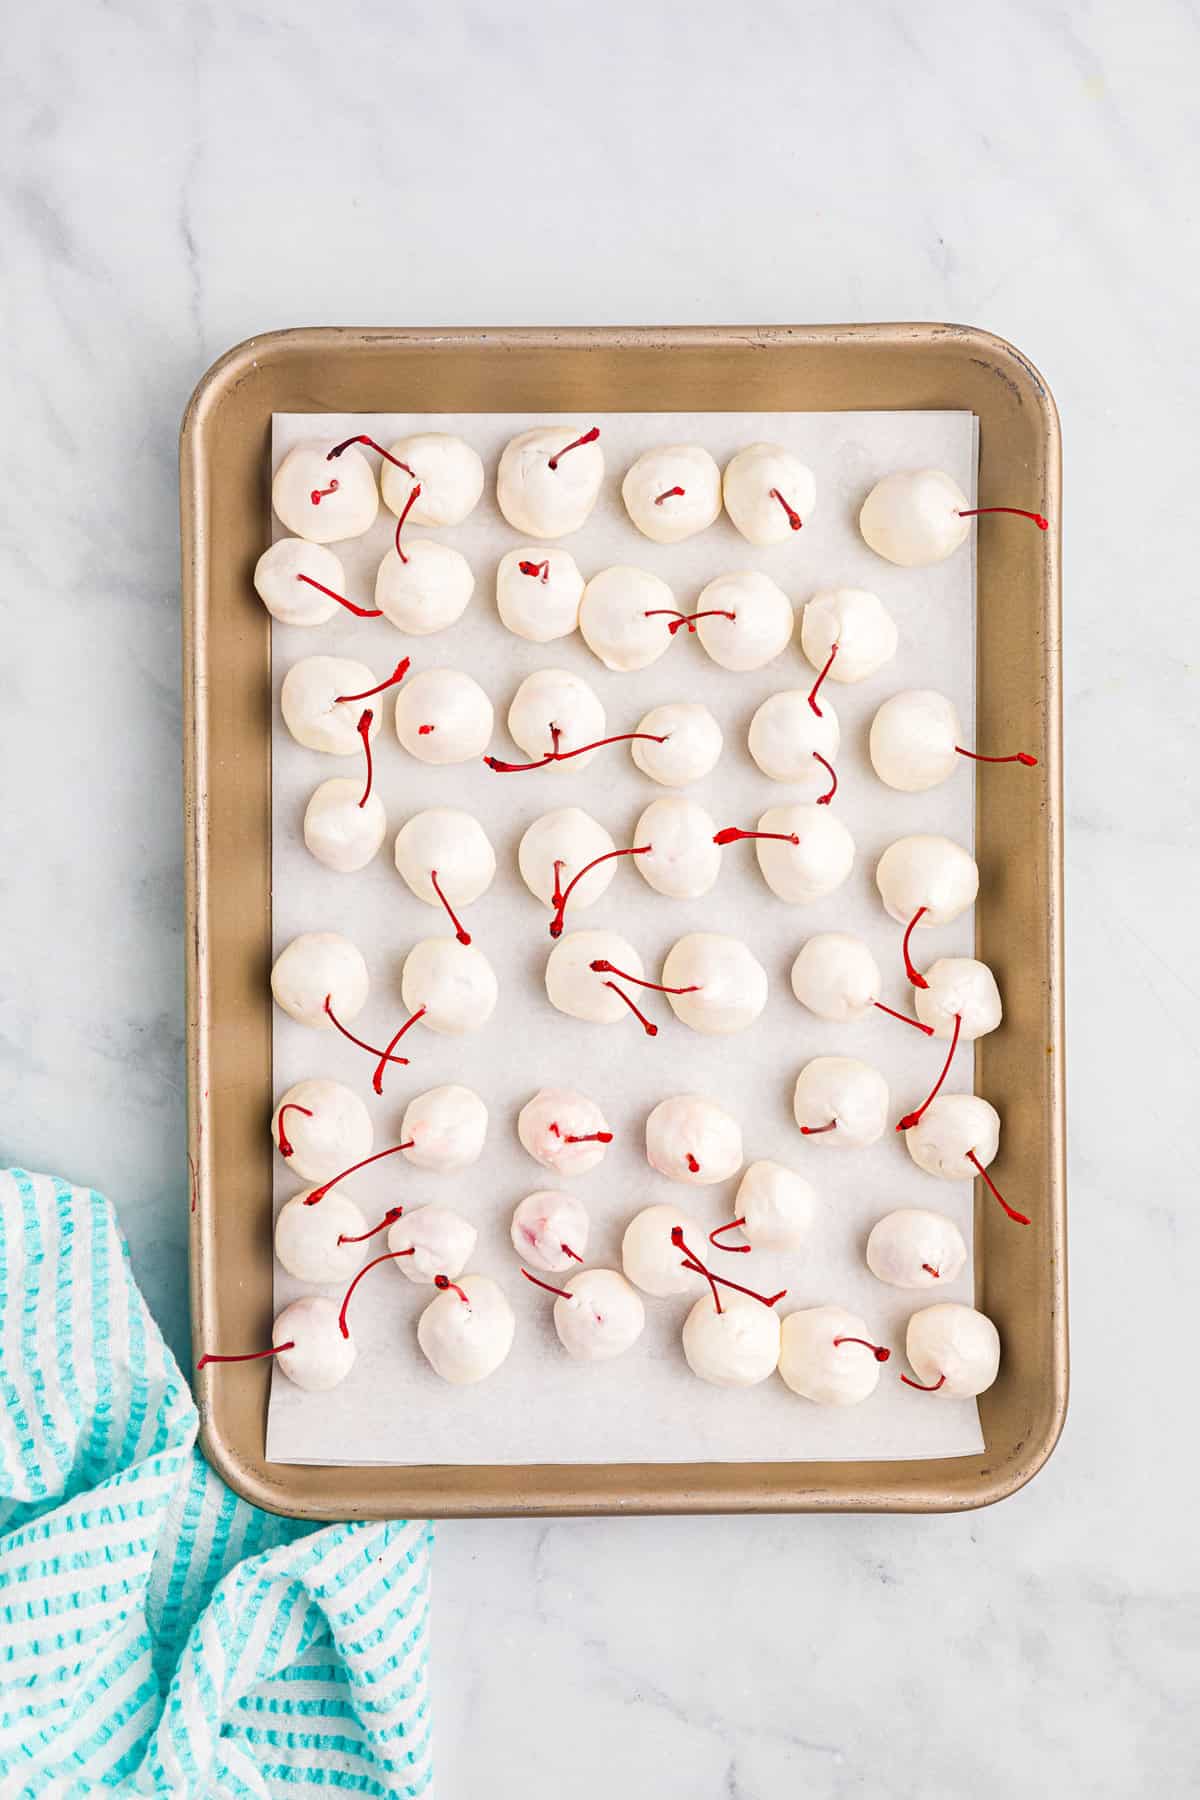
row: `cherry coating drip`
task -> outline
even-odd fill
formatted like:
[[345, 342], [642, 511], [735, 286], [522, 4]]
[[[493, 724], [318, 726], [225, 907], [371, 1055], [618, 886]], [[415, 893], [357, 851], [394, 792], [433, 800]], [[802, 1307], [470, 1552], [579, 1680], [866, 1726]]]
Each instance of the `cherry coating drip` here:
[[277, 1138], [280, 1154], [286, 1158], [290, 1158], [294, 1152], [294, 1148], [287, 1136], [284, 1123], [287, 1112], [295, 1110], [303, 1115], [311, 1118], [313, 1114], [311, 1109], [294, 1102], [287, 1102], [280, 1108], [277, 1123]]
[[802, 527], [802, 521], [800, 517], [777, 488], [770, 488], [768, 497], [777, 500], [786, 513], [790, 527], [794, 531], [799, 531]]
[[295, 1348], [295, 1340], [290, 1340], [286, 1343], [254, 1352], [237, 1354], [227, 1354], [205, 1353], [198, 1360], [196, 1366], [199, 1371], [211, 1364], [247, 1362], [275, 1356], [281, 1353]]
[[470, 945], [472, 941], [470, 934], [464, 927], [451, 906], [439, 883], [437, 871], [431, 869], [430, 874], [431, 883], [438, 898], [455, 928], [456, 935], [459, 942], [464, 945]]
[[553, 472], [557, 469], [560, 458], [574, 449], [595, 441], [600, 437], [600, 431], [598, 427], [593, 427], [587, 432], [569, 444], [549, 458], [548, 466]]
[[726, 1277], [718, 1275], [707, 1269], [700, 1258], [685, 1242], [682, 1227], [676, 1226], [671, 1229], [671, 1243], [685, 1253], [685, 1265], [705, 1275], [710, 1282], [716, 1282], [757, 1300], [764, 1305], [770, 1307], [786, 1296], [786, 1289], [772, 1296], [765, 1296]]
[[902, 953], [906, 976], [912, 985], [920, 989], [926, 989], [928, 984], [925, 978], [913, 965], [910, 953], [910, 942], [913, 931], [929, 908], [922, 906], [916, 911], [905, 930], [902, 942]]
[[1027, 767], [1036, 767], [1039, 759], [1027, 753], [1020, 752], [1004, 756], [984, 755], [956, 745], [954, 749], [959, 754], [974, 761], [992, 764], [1018, 763]]
[[934, 1027], [912, 1018], [878, 1001], [872, 1003], [874, 1007], [891, 1017], [907, 1024], [928, 1036], [934, 1036]]
[[434, 1276], [434, 1285], [441, 1291], [454, 1291], [464, 1303], [469, 1305], [469, 1297], [464, 1290], [444, 1274]]
[[386, 1048], [381, 1054], [379, 1063], [372, 1077], [372, 1086], [377, 1095], [381, 1095], [383, 1075], [387, 1064], [392, 1061], [407, 1063], [407, 1058], [394, 1058], [391, 1054], [395, 1046], [410, 1028], [415, 1025], [426, 1012], [426, 1007], [422, 1006], [399, 1028]]
[[936, 1392], [945, 1384], [946, 1378], [944, 1374], [940, 1376], [937, 1382], [933, 1384], [923, 1384], [901, 1373], [901, 1381], [912, 1388], [927, 1392]]
[[[542, 1289], [555, 1295], [569, 1300], [573, 1297], [569, 1290], [556, 1287], [543, 1281], [522, 1266], [521, 1273], [528, 1281]], [[566, 1249], [565, 1245], [561, 1248]]]
[[615, 743], [638, 741], [651, 741], [661, 744], [667, 741], [667, 736], [638, 732], [623, 733], [597, 740], [574, 749], [563, 751], [557, 748], [562, 729], [551, 725], [550, 730], [555, 747], [546, 755], [534, 761], [523, 763], [510, 763], [489, 755], [484, 757], [485, 764], [496, 773], [524, 772], [545, 767], [553, 763], [560, 762]]
[[356, 616], [363, 618], [384, 616], [381, 610], [361, 607], [338, 594], [332, 589], [304, 574], [297, 574], [297, 580], [313, 587], [328, 597], [334, 599], [337, 603]]
[[362, 741], [366, 764], [366, 774], [364, 790], [357, 806], [364, 809], [371, 794], [373, 779], [373, 761], [370, 737], [370, 732], [374, 716], [372, 709], [366, 708], [359, 719], [356, 729]]
[[357, 694], [335, 696], [335, 705], [369, 699], [383, 692], [402, 681], [409, 669], [411, 659], [405, 656], [396, 666], [392, 673], [387, 679], [376, 686]]
[[338, 1318], [339, 1329], [343, 1338], [348, 1339], [350, 1335], [347, 1322], [347, 1313], [350, 1300], [359, 1283], [367, 1273], [384, 1262], [401, 1258], [415, 1254], [414, 1246], [394, 1252], [386, 1252], [363, 1266], [349, 1285], [342, 1302]]
[[624, 1003], [640, 1022], [647, 1036], [655, 1038], [658, 1034], [658, 1027], [645, 1016], [630, 997], [626, 994], [612, 981], [607, 981], [603, 984], [613, 991]]
[[750, 1253], [752, 1246], [747, 1243], [732, 1245], [717, 1242], [718, 1237], [727, 1232], [743, 1226], [745, 1222], [744, 1216], [740, 1216], [714, 1229], [709, 1235], [709, 1242], [716, 1249], [730, 1253]]
[[1023, 1225], [1030, 1225], [1030, 1218], [1014, 1209], [1004, 1198], [972, 1149], [966, 1153], [968, 1159], [975, 1167], [990, 1191], [1011, 1220]]
[[701, 1166], [699, 1162], [692, 1152], [687, 1152], [685, 1159], [686, 1165], [689, 1171], [694, 1174], [700, 1172]]
[[1040, 530], [1045, 531], [1049, 528], [1049, 521], [1040, 514], [1022, 509], [1004, 506], [992, 506], [969, 509], [957, 509], [960, 517], [978, 516], [983, 514], [1000, 513], [1024, 517], [1034, 523]]
[[653, 845], [611, 850], [595, 858], [581, 867], [561, 891], [557, 891], [557, 870], [559, 866], [556, 862], [556, 910], [549, 927], [551, 938], [558, 938], [563, 932], [565, 907], [573, 890], [588, 872], [606, 861], [625, 856], [635, 856], [648, 853], [653, 849]]
[[837, 1128], [837, 1120], [835, 1119], [825, 1125], [817, 1127], [800, 1126], [801, 1135], [821, 1135]]
[[565, 1144], [573, 1144], [589, 1142], [595, 1142], [606, 1144], [613, 1142], [613, 1133], [609, 1131], [600, 1131], [589, 1134], [576, 1135], [563, 1133], [557, 1122], [551, 1122], [548, 1127], [549, 1132]]
[[401, 561], [407, 565], [408, 559], [401, 545], [401, 534], [402, 528], [412, 507], [421, 493], [421, 484], [417, 482], [410, 491], [401, 513], [398, 518], [395, 530], [395, 550]]
[[339, 1234], [337, 1244], [365, 1242], [398, 1220], [403, 1215], [403, 1206], [397, 1206], [389, 1209], [378, 1223], [362, 1234], [355, 1235]]
[[303, 1205], [310, 1206], [319, 1203], [331, 1189], [354, 1173], [383, 1159], [413, 1147], [415, 1140], [406, 1140], [396, 1146], [375, 1154], [351, 1166], [313, 1190], [304, 1198]]
[[666, 490], [655, 498], [654, 503], [657, 506], [661, 506], [666, 499], [672, 497], [683, 497], [685, 494], [685, 490], [682, 486], [676, 485]]
[[940, 1090], [948, 1074], [959, 1040], [961, 1028], [961, 1014], [956, 1014], [950, 1045], [945, 1061], [937, 1079], [922, 1105], [914, 1111], [903, 1116], [897, 1125], [896, 1130], [906, 1130], [918, 1124], [921, 1118]]
[[812, 711], [819, 717], [824, 717], [816, 697], [821, 686], [828, 675], [839, 650], [839, 644], [834, 642], [828, 657], [817, 677], [808, 695], [808, 703]]
[[377, 1059], [384, 1058], [399, 1065], [407, 1065], [409, 1059], [402, 1057], [393, 1057], [357, 1037], [336, 1017], [331, 1004], [331, 995], [326, 995], [323, 1010], [337, 1031], [347, 1040]]
[[734, 842], [756, 839], [767, 839], [799, 845], [800, 840], [797, 834], [743, 830], [739, 828], [724, 828], [714, 836], [713, 842], [719, 846], [725, 846]]
[[326, 460], [333, 460], [339, 457], [354, 444], [361, 444], [378, 452], [384, 459], [416, 480], [415, 472], [408, 466], [382, 447], [377, 441], [363, 433], [349, 438], [328, 451]]
[[921, 1267], [923, 1271], [927, 1272], [935, 1279], [940, 1279], [940, 1270], [927, 1263], [922, 1263]]
[[335, 477], [330, 482], [329, 487], [322, 489], [315, 489], [310, 492], [310, 502], [314, 507], [318, 506], [323, 498], [338, 492], [340, 484]]
[[866, 1347], [872, 1351], [876, 1361], [885, 1362], [890, 1359], [891, 1352], [889, 1348], [873, 1344], [868, 1340], [853, 1336], [844, 1336], [833, 1339], [834, 1347], [839, 1347], [844, 1344], [849, 1343], [857, 1344]]
[[827, 805], [832, 801], [838, 790], [838, 776], [832, 764], [819, 752], [813, 750], [812, 754], [815, 760], [825, 768], [831, 779], [832, 784], [826, 793], [818, 797], [816, 805]]
[[644, 611], [643, 617], [669, 616], [673, 621], [668, 627], [669, 635], [673, 637], [675, 633], [685, 626], [691, 634], [695, 634], [697, 620], [707, 617], [723, 617], [731, 621], [736, 621], [737, 616], [736, 612], [722, 609], [712, 609], [701, 611], [688, 615], [676, 609], [663, 608]]
[[634, 976], [616, 967], [606, 959], [597, 959], [589, 964], [592, 971], [611, 974], [643, 988], [667, 994], [681, 995], [702, 990], [699, 983], [683, 987], [670, 987]]
[[538, 562], [527, 560], [521, 560], [518, 564], [519, 571], [524, 575], [534, 578], [540, 578], [542, 584], [546, 584], [549, 577], [550, 564], [548, 558]]

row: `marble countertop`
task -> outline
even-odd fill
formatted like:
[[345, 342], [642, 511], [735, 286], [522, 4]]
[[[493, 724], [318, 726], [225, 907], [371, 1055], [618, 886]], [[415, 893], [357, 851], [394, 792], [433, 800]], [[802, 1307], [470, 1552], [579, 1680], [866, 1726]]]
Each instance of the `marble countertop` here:
[[[435, 1662], [441, 1796], [650, 1793], [747, 1800], [796, 1791], [820, 1798], [1183, 1794], [1200, 1781], [1193, 1707], [1200, 1635], [1191, 1283], [1200, 1243], [1184, 1120], [1200, 1092], [1195, 963], [1177, 956], [1197, 895], [1195, 579], [1188, 574], [1200, 365], [1194, 351], [1197, 14], [1187, 0], [975, 8], [765, 0], [742, 14], [715, 0], [616, 0], [606, 8], [258, 0], [217, 8], [56, 0], [8, 18], [0, 170], [5, 468], [0, 567], [8, 649], [0, 679], [4, 804], [0, 811], [0, 1156], [100, 1186], [118, 1201], [142, 1284], [178, 1352], [187, 1349], [176, 433], [193, 382], [221, 350], [259, 330], [298, 323], [677, 323], [948, 319], [996, 329], [1033, 357], [1057, 394], [1065, 433], [1069, 1027], [1074, 1391], [1064, 1442], [1031, 1487], [991, 1511], [953, 1518], [704, 1519], [448, 1525], [438, 1535]], [[1179, 1421], [1182, 1440], [1171, 1477], [1164, 1443]]]

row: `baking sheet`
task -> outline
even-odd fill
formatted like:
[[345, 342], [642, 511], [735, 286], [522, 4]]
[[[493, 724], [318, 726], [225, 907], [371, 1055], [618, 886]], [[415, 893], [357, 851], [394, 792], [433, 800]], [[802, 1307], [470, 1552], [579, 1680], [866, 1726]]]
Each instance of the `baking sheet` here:
[[[475, 1389], [450, 1389], [431, 1373], [415, 1343], [416, 1316], [431, 1296], [384, 1265], [357, 1289], [353, 1317], [359, 1360], [336, 1396], [303, 1394], [280, 1376], [273, 1378], [266, 1449], [270, 1461], [336, 1463], [552, 1463], [843, 1460], [940, 1457], [983, 1448], [975, 1402], [932, 1402], [899, 1383], [905, 1319], [926, 1297], [883, 1287], [861, 1260], [869, 1226], [897, 1205], [925, 1205], [951, 1214], [971, 1243], [971, 1185], [936, 1182], [916, 1169], [894, 1131], [865, 1152], [840, 1152], [798, 1135], [790, 1108], [796, 1072], [815, 1054], [859, 1055], [885, 1072], [895, 1117], [925, 1094], [946, 1048], [884, 1017], [833, 1027], [797, 1006], [787, 977], [798, 945], [817, 930], [855, 930], [871, 945], [885, 974], [885, 1001], [907, 1007], [897, 929], [882, 911], [872, 880], [876, 857], [895, 836], [932, 829], [973, 848], [973, 785], [968, 768], [930, 795], [897, 795], [876, 781], [865, 752], [868, 722], [885, 695], [911, 685], [937, 686], [954, 698], [970, 742], [974, 712], [974, 544], [935, 570], [894, 570], [866, 550], [854, 521], [869, 485], [895, 466], [941, 466], [975, 496], [976, 420], [967, 412], [564, 416], [564, 427], [599, 422], [609, 475], [592, 519], [565, 542], [586, 576], [616, 561], [633, 562], [664, 576], [685, 609], [714, 574], [744, 566], [768, 571], [799, 605], [820, 586], [864, 585], [879, 593], [901, 628], [897, 659], [864, 685], [826, 688], [842, 723], [838, 809], [857, 841], [857, 866], [842, 891], [807, 908], [786, 908], [762, 884], [752, 843], [726, 849], [719, 886], [697, 902], [667, 901], [623, 865], [600, 903], [568, 918], [568, 928], [614, 928], [637, 944], [650, 971], [684, 932], [714, 928], [745, 937], [768, 971], [772, 994], [755, 1028], [732, 1039], [702, 1038], [676, 1021], [665, 1000], [649, 998], [660, 1036], [648, 1040], [636, 1024], [594, 1028], [556, 1013], [543, 994], [547, 915], [520, 882], [514, 854], [523, 829], [542, 812], [574, 803], [593, 813], [622, 845], [645, 804], [665, 794], [616, 746], [591, 765], [503, 778], [476, 764], [436, 770], [405, 756], [387, 719], [376, 745], [376, 783], [388, 809], [389, 835], [373, 866], [353, 877], [323, 869], [304, 850], [301, 829], [306, 799], [319, 781], [359, 766], [300, 748], [278, 724], [278, 689], [291, 662], [314, 653], [358, 656], [382, 679], [405, 651], [419, 668], [450, 664], [473, 673], [497, 705], [496, 751], [518, 757], [503, 726], [508, 702], [523, 676], [538, 667], [571, 667], [591, 683], [606, 707], [610, 731], [632, 729], [652, 704], [701, 699], [722, 722], [726, 753], [708, 780], [686, 790], [722, 824], [749, 825], [791, 791], [762, 777], [744, 748], [748, 719], [767, 694], [813, 681], [797, 641], [768, 669], [740, 676], [721, 669], [684, 633], [652, 668], [627, 675], [606, 671], [577, 637], [538, 647], [511, 636], [494, 614], [494, 567], [519, 540], [492, 502], [495, 462], [506, 439], [537, 421], [525, 415], [275, 415], [274, 461], [302, 438], [367, 432], [384, 443], [422, 428], [461, 432], [482, 453], [489, 476], [483, 501], [462, 527], [424, 532], [461, 548], [476, 572], [476, 595], [463, 621], [435, 638], [407, 639], [384, 621], [339, 616], [315, 632], [273, 624], [273, 917], [275, 953], [302, 930], [339, 929], [362, 947], [372, 972], [372, 995], [354, 1029], [383, 1042], [402, 1017], [398, 978], [406, 949], [449, 925], [410, 894], [392, 865], [391, 841], [404, 820], [427, 805], [460, 805], [480, 816], [498, 853], [497, 879], [466, 920], [500, 977], [501, 1003], [485, 1031], [460, 1040], [414, 1031], [409, 1069], [390, 1071], [382, 1100], [370, 1093], [370, 1060], [332, 1033], [313, 1033], [274, 1011], [275, 1095], [303, 1076], [328, 1075], [356, 1088], [373, 1112], [377, 1149], [396, 1142], [406, 1100], [441, 1081], [463, 1081], [483, 1094], [492, 1115], [484, 1159], [460, 1175], [429, 1175], [393, 1158], [347, 1183], [371, 1223], [389, 1204], [437, 1201], [463, 1210], [481, 1232], [472, 1267], [500, 1279], [519, 1317], [515, 1349], [499, 1373]], [[861, 1314], [895, 1353], [872, 1400], [852, 1409], [815, 1408], [773, 1380], [751, 1391], [718, 1391], [694, 1380], [682, 1359], [678, 1331], [692, 1300], [647, 1301], [647, 1331], [627, 1357], [592, 1368], [562, 1354], [551, 1321], [552, 1300], [522, 1280], [507, 1234], [513, 1204], [555, 1179], [526, 1156], [515, 1137], [516, 1112], [540, 1085], [573, 1084], [600, 1101], [617, 1136], [600, 1168], [569, 1184], [592, 1214], [588, 1262], [618, 1266], [621, 1231], [637, 1209], [664, 1199], [684, 1207], [707, 1231], [728, 1217], [736, 1183], [687, 1190], [656, 1175], [644, 1160], [643, 1122], [656, 1101], [674, 1092], [713, 1093], [742, 1120], [747, 1161], [770, 1156], [807, 1174], [822, 1198], [811, 1243], [795, 1256], [738, 1258], [734, 1277], [789, 1290], [780, 1312], [834, 1300]], [[722, 465], [739, 446], [763, 437], [790, 445], [816, 470], [819, 502], [801, 534], [768, 550], [746, 545], [726, 518], [682, 546], [651, 545], [628, 522], [618, 494], [623, 471], [641, 450], [661, 442], [704, 442]], [[351, 597], [366, 605], [395, 520], [384, 511], [368, 536], [338, 547]], [[973, 952], [971, 915], [916, 939], [921, 958]], [[971, 1300], [971, 1262], [937, 1297]], [[970, 1087], [971, 1047], [963, 1045], [949, 1087]], [[277, 1308], [307, 1290], [276, 1269]], [[299, 1184], [276, 1158], [276, 1208]]]

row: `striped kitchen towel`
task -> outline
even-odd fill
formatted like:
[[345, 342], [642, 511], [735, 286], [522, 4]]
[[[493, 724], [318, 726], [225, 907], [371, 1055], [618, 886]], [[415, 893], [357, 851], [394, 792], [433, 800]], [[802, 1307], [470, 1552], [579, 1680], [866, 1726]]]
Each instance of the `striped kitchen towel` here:
[[136, 1289], [113, 1209], [102, 1196], [50, 1177], [0, 1171], [0, 1797], [4, 1800], [80, 1800], [109, 1795], [256, 1800], [322, 1795], [417, 1796], [431, 1793], [427, 1631], [432, 1529], [425, 1523], [351, 1524], [317, 1529], [263, 1514], [225, 1488], [196, 1449], [197, 1413], [190, 1391]]

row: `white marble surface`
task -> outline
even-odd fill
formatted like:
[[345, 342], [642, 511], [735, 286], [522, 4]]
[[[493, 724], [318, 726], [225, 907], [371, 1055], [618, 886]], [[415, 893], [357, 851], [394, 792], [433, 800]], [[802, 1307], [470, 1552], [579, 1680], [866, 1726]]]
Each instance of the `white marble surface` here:
[[193, 380], [223, 348], [259, 329], [298, 323], [516, 323], [954, 319], [998, 329], [1034, 357], [1054, 388], [1065, 420], [1074, 1397], [1063, 1445], [1030, 1490], [987, 1513], [953, 1519], [707, 1520], [448, 1526], [439, 1535], [436, 1643], [440, 1794], [739, 1797], [947, 1797], [1183, 1795], [1200, 1780], [1193, 1712], [1200, 1614], [1194, 1523], [1196, 1353], [1188, 1303], [1200, 1241], [1187, 1119], [1200, 1088], [1194, 957], [1176, 962], [1197, 894], [1194, 455], [1200, 384], [1194, 352], [1197, 17], [1190, 0], [970, 6], [619, 1], [605, 7], [254, 0], [222, 6], [57, 0], [8, 12], [0, 124], [1, 400], [5, 446], [0, 532], [0, 746], [6, 779], [0, 817], [0, 1155], [102, 1185], [120, 1203], [140, 1276], [179, 1350], [185, 1341], [176, 429]]

